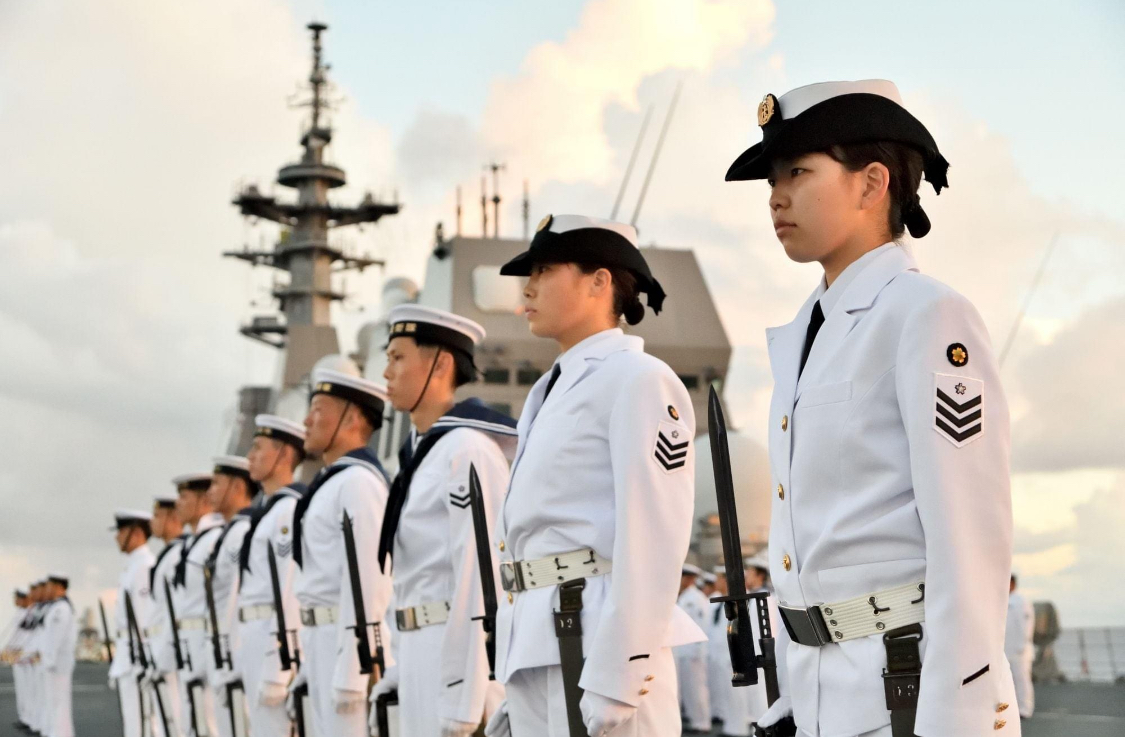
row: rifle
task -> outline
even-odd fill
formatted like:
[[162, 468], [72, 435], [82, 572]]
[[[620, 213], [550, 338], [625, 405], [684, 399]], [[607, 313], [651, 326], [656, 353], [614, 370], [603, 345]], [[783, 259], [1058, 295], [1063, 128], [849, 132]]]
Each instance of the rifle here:
[[[99, 613], [102, 627], [103, 637], [103, 644], [106, 649], [108, 659], [111, 669], [114, 656], [114, 652], [113, 643], [108, 626], [108, 622], [103, 603], [99, 597], [98, 601]], [[122, 727], [124, 729], [124, 708], [119, 694], [116, 700], [119, 708], [119, 715], [121, 719]]]
[[[277, 626], [277, 638], [279, 646], [279, 655], [282, 671], [289, 671], [300, 667], [299, 641], [295, 630], [289, 630], [287, 626], [276, 558], [272, 543], [267, 540], [267, 556], [271, 579], [271, 586]], [[294, 690], [294, 710], [298, 736], [306, 737], [304, 713], [304, 701], [308, 693], [307, 684]], [[293, 650], [290, 649], [289, 635], [292, 631], [294, 638]]]
[[[377, 668], [376, 674], [381, 677], [383, 673], [385, 660], [378, 622], [368, 622], [366, 614], [362, 586], [351, 518], [344, 512], [342, 524], [355, 618], [354, 630], [357, 641], [357, 650], [361, 674], [369, 674]], [[373, 627], [375, 646], [375, 652], [373, 657], [367, 633], [367, 626]]]
[[[130, 643], [134, 642], [134, 635], [136, 646], [136, 658], [143, 671], [137, 678], [139, 693], [144, 693], [142, 689], [144, 674], [149, 668], [150, 660], [146, 653], [142, 632], [136, 618], [135, 612], [129, 592], [124, 591], [127, 621], [130, 632]], [[160, 687], [164, 680], [159, 674], [153, 682], [153, 692], [164, 730], [165, 737], [172, 734]]]
[[[722, 602], [728, 623], [728, 646], [732, 667], [732, 685], [736, 687], [751, 685], [758, 683], [757, 669], [762, 668], [766, 682], [767, 701], [771, 705], [779, 698], [774, 641], [767, 606], [768, 592], [747, 593], [745, 583], [740, 537], [725, 420], [717, 393], [713, 385], [709, 392], [708, 416], [710, 441], [726, 576], [729, 595], [712, 598], [711, 602]], [[760, 633], [761, 656], [756, 655], [747, 601], [755, 599]]]
[[[134, 636], [134, 630], [135, 620], [132, 614], [131, 600], [128, 591], [123, 590], [127, 619], [127, 629], [130, 663], [135, 667], [139, 664], [138, 660], [145, 663], [143, 649], [139, 654], [137, 640]], [[142, 670], [136, 677], [138, 693], [138, 702], [141, 728], [148, 723], [142, 689], [143, 675], [143, 665]]]
[[178, 671], [182, 671], [186, 669], [191, 670], [190, 656], [190, 652], [185, 652], [181, 644], [179, 629], [179, 624], [176, 616], [174, 603], [169, 582], [165, 577], [163, 582], [165, 594], [170, 620], [176, 666]]
[[[211, 628], [212, 653], [215, 661], [217, 671], [222, 671], [225, 667], [233, 671], [233, 666], [228, 639], [227, 653], [224, 657], [221, 639], [223, 636], [220, 632], [218, 614], [214, 594], [213, 582], [214, 568], [212, 564], [213, 559], [204, 563], [203, 571], [205, 594]], [[240, 678], [226, 684], [227, 706], [231, 727], [231, 734], [237, 737], [243, 737], [246, 733], [245, 725], [239, 718], [239, 714], [245, 714], [244, 701], [244, 688]]]
[[496, 653], [495, 628], [497, 601], [494, 575], [485, 507], [479, 479], [475, 466], [470, 464], [469, 486], [470, 504], [476, 542], [479, 573], [481, 578], [484, 612], [482, 616], [471, 618], [475, 621], [480, 620], [485, 634], [485, 645], [489, 668], [489, 680], [495, 680], [495, 659]]

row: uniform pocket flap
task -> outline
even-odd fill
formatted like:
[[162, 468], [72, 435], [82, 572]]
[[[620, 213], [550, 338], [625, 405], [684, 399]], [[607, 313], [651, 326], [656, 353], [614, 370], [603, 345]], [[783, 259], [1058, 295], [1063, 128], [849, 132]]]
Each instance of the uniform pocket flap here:
[[850, 400], [852, 393], [852, 381], [842, 382], [812, 386], [803, 389], [797, 403], [797, 407], [808, 407], [840, 402]]

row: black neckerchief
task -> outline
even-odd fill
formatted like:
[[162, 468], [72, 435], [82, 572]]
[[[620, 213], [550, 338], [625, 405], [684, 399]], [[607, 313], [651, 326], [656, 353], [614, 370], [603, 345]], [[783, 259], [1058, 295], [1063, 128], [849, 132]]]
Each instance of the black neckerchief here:
[[250, 572], [250, 564], [251, 543], [257, 527], [261, 521], [278, 502], [286, 498], [293, 498], [299, 500], [307, 491], [307, 487], [303, 483], [295, 482], [277, 491], [266, 499], [264, 504], [254, 509], [251, 515], [251, 525], [244, 538], [240, 553], [240, 569], [244, 572]]
[[393, 556], [393, 542], [407, 498], [413, 475], [437, 442], [449, 431], [461, 427], [504, 435], [515, 435], [516, 422], [510, 417], [488, 407], [478, 399], [471, 398], [456, 405], [436, 422], [419, 440], [415, 448], [412, 435], [406, 439], [399, 451], [399, 470], [390, 489], [387, 505], [384, 513], [379, 546], [378, 559], [381, 571], [386, 572], [386, 559]]
[[293, 557], [298, 566], [303, 566], [302, 543], [302, 519], [314, 496], [325, 483], [336, 474], [352, 467], [366, 468], [380, 476], [388, 484], [387, 474], [375, 454], [365, 446], [348, 452], [332, 464], [321, 469], [309, 486], [308, 491], [299, 499], [294, 513], [293, 528]]
[[246, 520], [250, 520], [252, 512], [249, 506], [238, 511], [223, 527], [221, 534], [212, 549], [206, 562], [207, 567], [214, 573], [222, 545], [227, 535], [239, 521]]
[[222, 526], [214, 526], [194, 536], [185, 546], [180, 559], [177, 564], [174, 579], [174, 585], [181, 587], [185, 586], [186, 582], [186, 574], [189, 555], [195, 545], [203, 539], [210, 532], [222, 530]]
[[156, 571], [164, 557], [179, 543], [182, 546], [188, 535], [185, 533], [171, 540], [159, 554], [150, 570], [149, 576], [150, 584], [150, 591], [156, 596], [155, 581]]

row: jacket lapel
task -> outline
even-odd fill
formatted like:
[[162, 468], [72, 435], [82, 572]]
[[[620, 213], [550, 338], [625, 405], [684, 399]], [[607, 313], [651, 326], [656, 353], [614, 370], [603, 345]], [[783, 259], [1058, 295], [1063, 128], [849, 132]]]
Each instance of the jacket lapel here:
[[766, 329], [767, 346], [774, 383], [774, 392], [778, 399], [791, 406], [794, 401], [800, 359], [808, 323], [817, 295], [815, 290], [806, 301], [792, 322], [782, 326]]

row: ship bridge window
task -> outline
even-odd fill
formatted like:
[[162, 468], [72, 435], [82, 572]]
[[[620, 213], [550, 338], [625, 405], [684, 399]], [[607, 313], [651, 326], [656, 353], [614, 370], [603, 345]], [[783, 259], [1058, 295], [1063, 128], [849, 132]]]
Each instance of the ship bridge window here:
[[680, 379], [688, 390], [691, 391], [698, 389], [699, 385], [699, 379], [698, 375], [679, 375]]
[[474, 304], [479, 310], [490, 313], [520, 314], [522, 307], [523, 280], [500, 275], [498, 266], [478, 266], [472, 270], [472, 293]]
[[521, 386], [528, 386], [532, 385], [542, 376], [543, 372], [536, 368], [527, 367], [529, 368], [522, 368], [517, 371], [517, 383]]
[[483, 379], [485, 384], [508, 384], [510, 381], [510, 370], [507, 368], [497, 368], [485, 368], [483, 371]]

